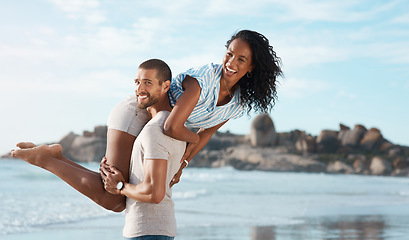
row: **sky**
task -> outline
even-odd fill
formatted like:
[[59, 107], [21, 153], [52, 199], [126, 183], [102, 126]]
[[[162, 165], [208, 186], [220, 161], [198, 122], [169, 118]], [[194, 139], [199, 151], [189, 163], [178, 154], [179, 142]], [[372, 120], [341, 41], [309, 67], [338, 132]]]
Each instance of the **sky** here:
[[[369, 129], [374, 127], [380, 129], [383, 136], [392, 143], [409, 146], [409, 3], [405, 0], [296, 0], [215, 0], [201, 1], [181, 0], [177, 1], [81, 0], [17, 0], [19, 1], [0, 1], [0, 155], [9, 151], [20, 141], [31, 141], [37, 143], [57, 142], [70, 131], [80, 135], [85, 130], [92, 131], [96, 125], [105, 125], [109, 113], [113, 106], [127, 96], [134, 93], [134, 77], [140, 63], [151, 58], [160, 58], [169, 64], [174, 75], [193, 67], [211, 63], [221, 63], [225, 50], [226, 41], [236, 32], [243, 29], [250, 29], [261, 33], [267, 37], [282, 62], [284, 77], [279, 79], [278, 100], [270, 114], [277, 132], [287, 132], [297, 129], [316, 136], [323, 130], [339, 130], [340, 123], [352, 128], [358, 123]], [[257, 114], [253, 112], [248, 116], [229, 121], [221, 130], [239, 134], [249, 134], [252, 121]]]

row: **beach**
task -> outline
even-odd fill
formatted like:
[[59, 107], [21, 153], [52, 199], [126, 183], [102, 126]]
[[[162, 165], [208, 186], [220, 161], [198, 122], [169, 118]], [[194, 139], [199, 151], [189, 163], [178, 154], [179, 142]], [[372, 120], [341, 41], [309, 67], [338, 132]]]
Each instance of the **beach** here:
[[[198, 239], [264, 239], [397, 239], [406, 239], [409, 234], [409, 178], [301, 173], [286, 173], [251, 171], [239, 171], [232, 168], [189, 168], [184, 171], [181, 182], [175, 186], [173, 190], [178, 230], [178, 234], [175, 239], [185, 240]], [[0, 160], [0, 208], [1, 212], [0, 225], [0, 240], [20, 239], [122, 239], [123, 213], [113, 213], [103, 209], [71, 188], [61, 180], [42, 169], [30, 165], [20, 160]], [[96, 162], [83, 165], [94, 170], [99, 169]]]

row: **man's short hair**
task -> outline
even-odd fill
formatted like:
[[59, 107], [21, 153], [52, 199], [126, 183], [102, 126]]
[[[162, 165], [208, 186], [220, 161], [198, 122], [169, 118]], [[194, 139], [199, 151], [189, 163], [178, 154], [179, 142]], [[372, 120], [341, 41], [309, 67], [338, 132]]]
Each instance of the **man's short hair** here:
[[151, 69], [157, 70], [157, 77], [161, 85], [164, 81], [169, 80], [169, 82], [172, 78], [172, 75], [170, 67], [163, 61], [159, 59], [150, 59], [140, 64], [139, 68], [146, 69], [146, 70]]

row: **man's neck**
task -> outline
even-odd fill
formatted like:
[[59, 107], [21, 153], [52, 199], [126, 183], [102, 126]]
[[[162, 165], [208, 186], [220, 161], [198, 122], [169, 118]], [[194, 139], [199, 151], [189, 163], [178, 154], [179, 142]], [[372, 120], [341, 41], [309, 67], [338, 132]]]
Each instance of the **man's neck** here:
[[169, 111], [169, 113], [172, 109], [172, 108], [169, 103], [169, 99], [170, 98], [166, 97], [161, 100], [163, 101], [160, 101], [157, 103], [147, 108], [147, 110], [149, 114], [151, 119], [156, 116], [156, 114], [160, 112], [161, 111]]

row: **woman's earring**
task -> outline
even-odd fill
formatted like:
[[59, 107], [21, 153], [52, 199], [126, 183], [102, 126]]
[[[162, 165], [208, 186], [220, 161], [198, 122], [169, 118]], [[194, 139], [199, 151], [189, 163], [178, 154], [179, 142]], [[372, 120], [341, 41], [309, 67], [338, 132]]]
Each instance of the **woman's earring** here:
[[251, 78], [252, 77], [252, 73], [251, 72], [247, 72], [246, 76], [248, 77], [246, 78]]

